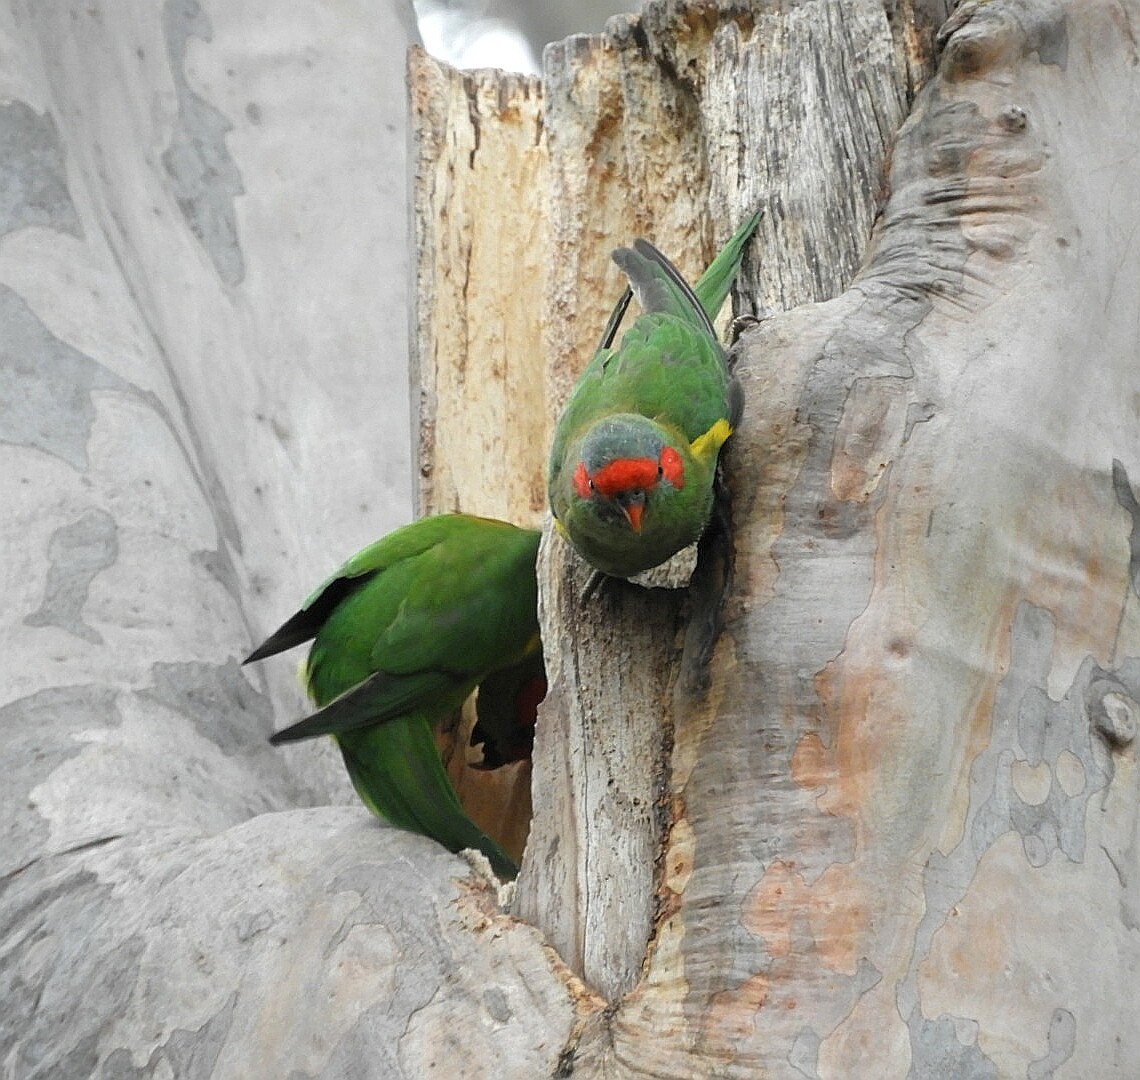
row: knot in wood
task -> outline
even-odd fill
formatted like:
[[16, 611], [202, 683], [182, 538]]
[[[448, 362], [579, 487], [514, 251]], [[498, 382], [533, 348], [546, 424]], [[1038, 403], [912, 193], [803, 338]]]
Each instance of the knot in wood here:
[[1140, 707], [1133, 697], [1116, 683], [1102, 682], [1090, 688], [1093, 692], [1089, 705], [1090, 719], [1095, 729], [1114, 747], [1124, 747], [1135, 739], [1140, 721]]
[[1002, 129], [1010, 133], [1018, 133], [1025, 130], [1028, 123], [1028, 117], [1025, 109], [1015, 104], [1010, 104], [1003, 109], [999, 115], [998, 122]]

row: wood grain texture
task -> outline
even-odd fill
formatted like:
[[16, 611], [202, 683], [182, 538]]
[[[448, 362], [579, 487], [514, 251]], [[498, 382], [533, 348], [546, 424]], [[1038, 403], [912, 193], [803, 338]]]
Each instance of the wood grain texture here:
[[[777, 14], [749, 4], [692, 9], [678, 4], [650, 4], [640, 19], [614, 19], [600, 39], [574, 39], [546, 51], [548, 127], [556, 201], [554, 304], [547, 340], [555, 410], [591, 351], [619, 281], [598, 297], [592, 285], [574, 292], [572, 278], [585, 261], [639, 234], [653, 239], [694, 279], [745, 214], [761, 204], [767, 212], [747, 260], [753, 291], [737, 311], [762, 311], [834, 294], [849, 283], [876, 209], [888, 138], [905, 116], [907, 74], [883, 8], [869, 3], [843, 6], [807, 4]], [[582, 574], [566, 545], [553, 538], [548, 548], [543, 624], [553, 678], [534, 783], [558, 808], [551, 817], [536, 816], [516, 910], [544, 928], [578, 972], [613, 1000], [639, 979], [650, 929], [661, 912], [663, 861], [643, 854], [657, 852], [675, 809], [660, 785], [682, 685], [681, 636], [686, 625], [703, 641], [716, 614], [695, 612], [684, 594], [670, 597], [613, 583], [602, 590], [609, 602], [581, 603]], [[598, 797], [597, 775], [608, 776], [612, 797]], [[582, 747], [581, 759], [565, 757], [567, 747]], [[853, 82], [844, 73], [857, 65], [861, 77]], [[837, 146], [833, 128], [846, 132]]]
[[545, 411], [538, 407], [545, 395], [541, 312], [546, 283], [548, 169], [541, 81], [492, 71], [459, 72], [413, 48], [408, 67], [414, 125], [413, 243], [416, 254], [412, 379], [417, 392], [414, 415], [419, 436], [417, 498], [421, 512], [441, 513], [461, 510], [532, 526], [541, 525], [546, 503], [542, 467], [547, 434]]
[[[533, 527], [541, 526], [546, 506], [543, 451], [547, 443], [542, 333], [548, 224], [545, 212], [548, 166], [540, 80], [489, 71], [460, 73], [414, 47], [408, 54], [408, 73], [413, 124], [413, 249], [415, 253], [411, 371], [414, 428], [418, 432], [416, 500], [421, 513], [472, 512]], [[471, 701], [453, 729], [442, 732], [438, 740], [451, 779], [469, 815], [517, 858], [521, 858], [531, 819], [531, 767], [525, 762], [487, 772], [468, 767], [470, 733], [476, 719]]]

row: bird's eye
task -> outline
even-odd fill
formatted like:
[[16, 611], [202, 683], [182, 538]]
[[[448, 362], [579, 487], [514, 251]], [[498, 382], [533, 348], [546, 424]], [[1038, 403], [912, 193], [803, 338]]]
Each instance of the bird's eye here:
[[590, 478], [589, 483], [589, 488], [591, 492], [596, 492], [596, 486], [594, 480]]
[[574, 472], [572, 481], [574, 490], [579, 498], [588, 499], [593, 497], [595, 490], [593, 479], [591, 478], [584, 462], [579, 462]]

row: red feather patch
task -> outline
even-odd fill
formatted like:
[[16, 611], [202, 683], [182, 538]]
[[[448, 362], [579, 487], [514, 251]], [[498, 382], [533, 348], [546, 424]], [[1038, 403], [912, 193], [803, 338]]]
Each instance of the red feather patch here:
[[579, 462], [573, 476], [573, 483], [576, 493], [582, 498], [586, 499], [590, 498], [593, 492], [589, 474], [584, 462]]
[[593, 477], [593, 485], [595, 490], [606, 498], [611, 498], [620, 493], [635, 489], [650, 490], [655, 486], [658, 478], [658, 464], [652, 458], [638, 458], [634, 459], [619, 459], [609, 463], [598, 470]]
[[660, 464], [663, 476], [676, 490], [684, 487], [684, 465], [681, 456], [674, 448], [666, 446], [662, 451], [660, 457]]
[[636, 490], [652, 491], [662, 477], [678, 490], [684, 486], [684, 463], [679, 453], [671, 447], [663, 448], [658, 462], [648, 457], [615, 460], [602, 467], [591, 477], [584, 463], [580, 461], [572, 478], [575, 490], [581, 498], [590, 498], [596, 493], [610, 500], [620, 493]]

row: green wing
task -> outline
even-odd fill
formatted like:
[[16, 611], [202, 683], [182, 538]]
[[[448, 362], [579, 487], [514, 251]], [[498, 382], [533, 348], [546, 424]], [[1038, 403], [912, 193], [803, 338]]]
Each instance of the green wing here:
[[279, 742], [356, 729], [416, 709], [426, 709], [436, 719], [457, 707], [486, 672], [514, 662], [537, 642], [537, 589], [534, 567], [540, 533], [496, 521], [464, 515], [444, 515], [419, 520], [359, 552], [310, 596], [304, 607], [247, 658], [248, 663], [315, 637], [306, 668], [306, 685], [321, 711], [273, 737]]
[[514, 662], [537, 641], [537, 586], [534, 569], [540, 533], [496, 522], [466, 518], [443, 539], [378, 571], [333, 610], [318, 634], [307, 664], [307, 682], [316, 704], [324, 706], [353, 690], [358, 692], [337, 706], [348, 728], [328, 727], [331, 732], [359, 727], [362, 705], [374, 711], [374, 723], [417, 707], [424, 710], [435, 720], [456, 708], [486, 672]]
[[[443, 714], [458, 708], [474, 688], [474, 681], [444, 671], [432, 671], [396, 676], [383, 671], [372, 674], [307, 717], [272, 735], [269, 741], [275, 745], [331, 734], [340, 734], [367, 728], [422, 707], [424, 701], [434, 701], [439, 705], [430, 712]], [[445, 702], [455, 702], [449, 709]]]
[[519, 658], [537, 639], [537, 584], [535, 569], [540, 533], [486, 520], [478, 529], [466, 529], [414, 559], [407, 560], [387, 573], [398, 573], [395, 586], [401, 598], [393, 617], [373, 648], [372, 661], [390, 672], [419, 671], [428, 663], [444, 670], [478, 676]]
[[286, 650], [313, 638], [340, 604], [366, 583], [376, 574], [405, 559], [413, 557], [449, 539], [462, 524], [454, 520], [465, 515], [443, 515], [422, 519], [395, 531], [357, 553], [312, 592], [299, 611], [245, 658], [242, 664], [253, 662]]

